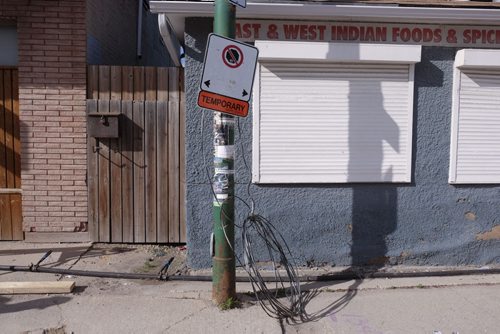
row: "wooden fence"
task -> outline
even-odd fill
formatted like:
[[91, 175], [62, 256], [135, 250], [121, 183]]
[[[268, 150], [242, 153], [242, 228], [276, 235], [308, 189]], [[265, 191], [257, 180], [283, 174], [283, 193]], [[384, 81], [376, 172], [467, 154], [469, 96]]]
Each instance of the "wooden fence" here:
[[21, 147], [20, 140], [19, 104], [18, 91], [18, 70], [11, 68], [0, 68], [0, 240], [23, 240], [22, 223], [21, 194], [21, 175], [20, 152]]
[[184, 178], [184, 111], [183, 72], [178, 68], [130, 67], [111, 66], [89, 66], [88, 71], [87, 114], [104, 113], [119, 114], [119, 138], [88, 138], [89, 230], [92, 240], [104, 242], [157, 243], [185, 243]]

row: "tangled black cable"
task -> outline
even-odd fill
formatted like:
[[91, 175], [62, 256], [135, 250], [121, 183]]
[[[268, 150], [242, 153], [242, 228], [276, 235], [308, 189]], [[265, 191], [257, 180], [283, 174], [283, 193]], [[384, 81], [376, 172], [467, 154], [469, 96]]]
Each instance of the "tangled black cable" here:
[[[244, 249], [244, 255], [245, 269], [249, 276], [256, 297], [263, 309], [269, 316], [280, 319], [287, 318], [294, 318], [301, 315], [303, 312], [299, 279], [295, 268], [293, 264], [289, 262], [287, 256], [291, 257], [292, 255], [283, 237], [267, 219], [259, 215], [252, 214], [244, 220], [242, 227], [242, 238]], [[274, 274], [277, 279], [273, 290], [269, 289], [261, 274], [259, 263], [254, 252], [255, 249], [261, 250], [259, 242], [263, 242], [268, 255], [272, 263]], [[279, 300], [283, 295], [287, 298], [288, 304], [284, 304]], [[279, 270], [284, 270], [287, 277], [283, 277]], [[256, 236], [258, 240], [254, 239]]]
[[[251, 205], [241, 198], [235, 195], [250, 211], [247, 217], [241, 226], [233, 224], [241, 229], [241, 234], [244, 250], [244, 259], [243, 263], [236, 254], [223, 226], [225, 236], [238, 262], [245, 270], [249, 276], [253, 291], [256, 298], [263, 309], [270, 317], [281, 319], [286, 318], [290, 319], [303, 318], [305, 313], [300, 288], [300, 282], [294, 264], [287, 259], [293, 257], [287, 244], [280, 232], [273, 226], [269, 220], [262, 216], [254, 213], [255, 202], [250, 192], [251, 179], [247, 184], [247, 192]], [[262, 269], [260, 264], [270, 261], [272, 265], [276, 281], [273, 288], [269, 288], [261, 275]], [[217, 197], [213, 188], [213, 182], [205, 158], [203, 136], [204, 138], [204, 113], [201, 117], [200, 127], [202, 140], [201, 149], [204, 165], [214, 198], [218, 201]], [[258, 255], [253, 251], [267, 249], [268, 261], [258, 261]], [[246, 170], [250, 169], [243, 153], [243, 160]], [[285, 305], [281, 300], [284, 296], [287, 301]], [[241, 133], [240, 124], [238, 119], [238, 132]], [[220, 214], [228, 217], [222, 209]], [[240, 143], [240, 149], [244, 152], [243, 147]]]

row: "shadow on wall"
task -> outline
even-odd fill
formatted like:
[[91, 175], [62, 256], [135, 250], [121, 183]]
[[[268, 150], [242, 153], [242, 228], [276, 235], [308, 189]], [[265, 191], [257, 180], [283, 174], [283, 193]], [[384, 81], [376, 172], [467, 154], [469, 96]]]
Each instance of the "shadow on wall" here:
[[[384, 162], [384, 143], [386, 143], [396, 152], [400, 152], [400, 144], [399, 139], [400, 133], [397, 123], [393, 120], [384, 107], [384, 98], [382, 90], [382, 79], [367, 77], [356, 77], [349, 81], [348, 109], [349, 113], [348, 124], [349, 128], [348, 141], [349, 145], [348, 182], [352, 184], [352, 221], [351, 265], [356, 266], [369, 266], [374, 269], [382, 267], [388, 262], [386, 237], [397, 229], [397, 187], [392, 183], [393, 177], [393, 167]], [[380, 182], [387, 182], [378, 184], [354, 184], [367, 181]], [[359, 48], [354, 55], [354, 59], [359, 58]], [[385, 125], [383, 130], [376, 126], [381, 124]]]
[[[353, 182], [359, 182], [364, 173], [369, 173], [373, 178], [382, 181], [391, 182], [393, 174], [392, 167], [383, 169], [383, 142], [387, 142], [395, 151], [399, 153], [399, 129], [397, 125], [386, 112], [383, 105], [382, 87], [380, 82], [373, 82], [370, 88], [370, 118], [366, 119], [366, 103], [358, 97], [366, 92], [366, 83], [355, 80], [350, 82], [349, 89], [349, 146], [348, 181]], [[371, 265], [378, 268], [384, 265], [388, 260], [387, 253], [386, 237], [397, 229], [397, 187], [390, 184], [366, 185], [354, 185], [352, 193], [352, 238], [351, 251], [352, 265], [357, 266]], [[365, 129], [373, 128], [373, 124], [381, 124], [386, 124], [384, 131], [370, 131]], [[360, 133], [364, 137], [360, 146]]]

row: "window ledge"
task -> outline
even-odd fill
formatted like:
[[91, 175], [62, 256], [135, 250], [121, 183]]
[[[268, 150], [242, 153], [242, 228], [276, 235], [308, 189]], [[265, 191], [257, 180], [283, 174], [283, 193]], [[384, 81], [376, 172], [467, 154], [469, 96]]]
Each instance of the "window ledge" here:
[[455, 63], [455, 67], [462, 69], [463, 68], [500, 68], [500, 50], [493, 50], [471, 49], [462, 49], [457, 52]]

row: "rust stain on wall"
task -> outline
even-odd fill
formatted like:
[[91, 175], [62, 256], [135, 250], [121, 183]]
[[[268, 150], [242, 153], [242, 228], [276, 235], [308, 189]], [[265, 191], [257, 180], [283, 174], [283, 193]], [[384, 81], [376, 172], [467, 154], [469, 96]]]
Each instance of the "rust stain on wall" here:
[[376, 257], [369, 260], [368, 263], [370, 265], [384, 265], [388, 263], [389, 263], [390, 259], [388, 256], [379, 256], [381, 257]]
[[405, 251], [403, 251], [402, 253], [401, 251], [400, 258], [405, 258], [409, 256], [410, 254], [409, 252]]
[[470, 221], [474, 221], [476, 220], [476, 216], [474, 212], [468, 211], [464, 215], [466, 219]]
[[500, 240], [500, 225], [497, 225], [494, 227], [489, 231], [482, 233], [476, 235], [476, 239], [479, 240]]

